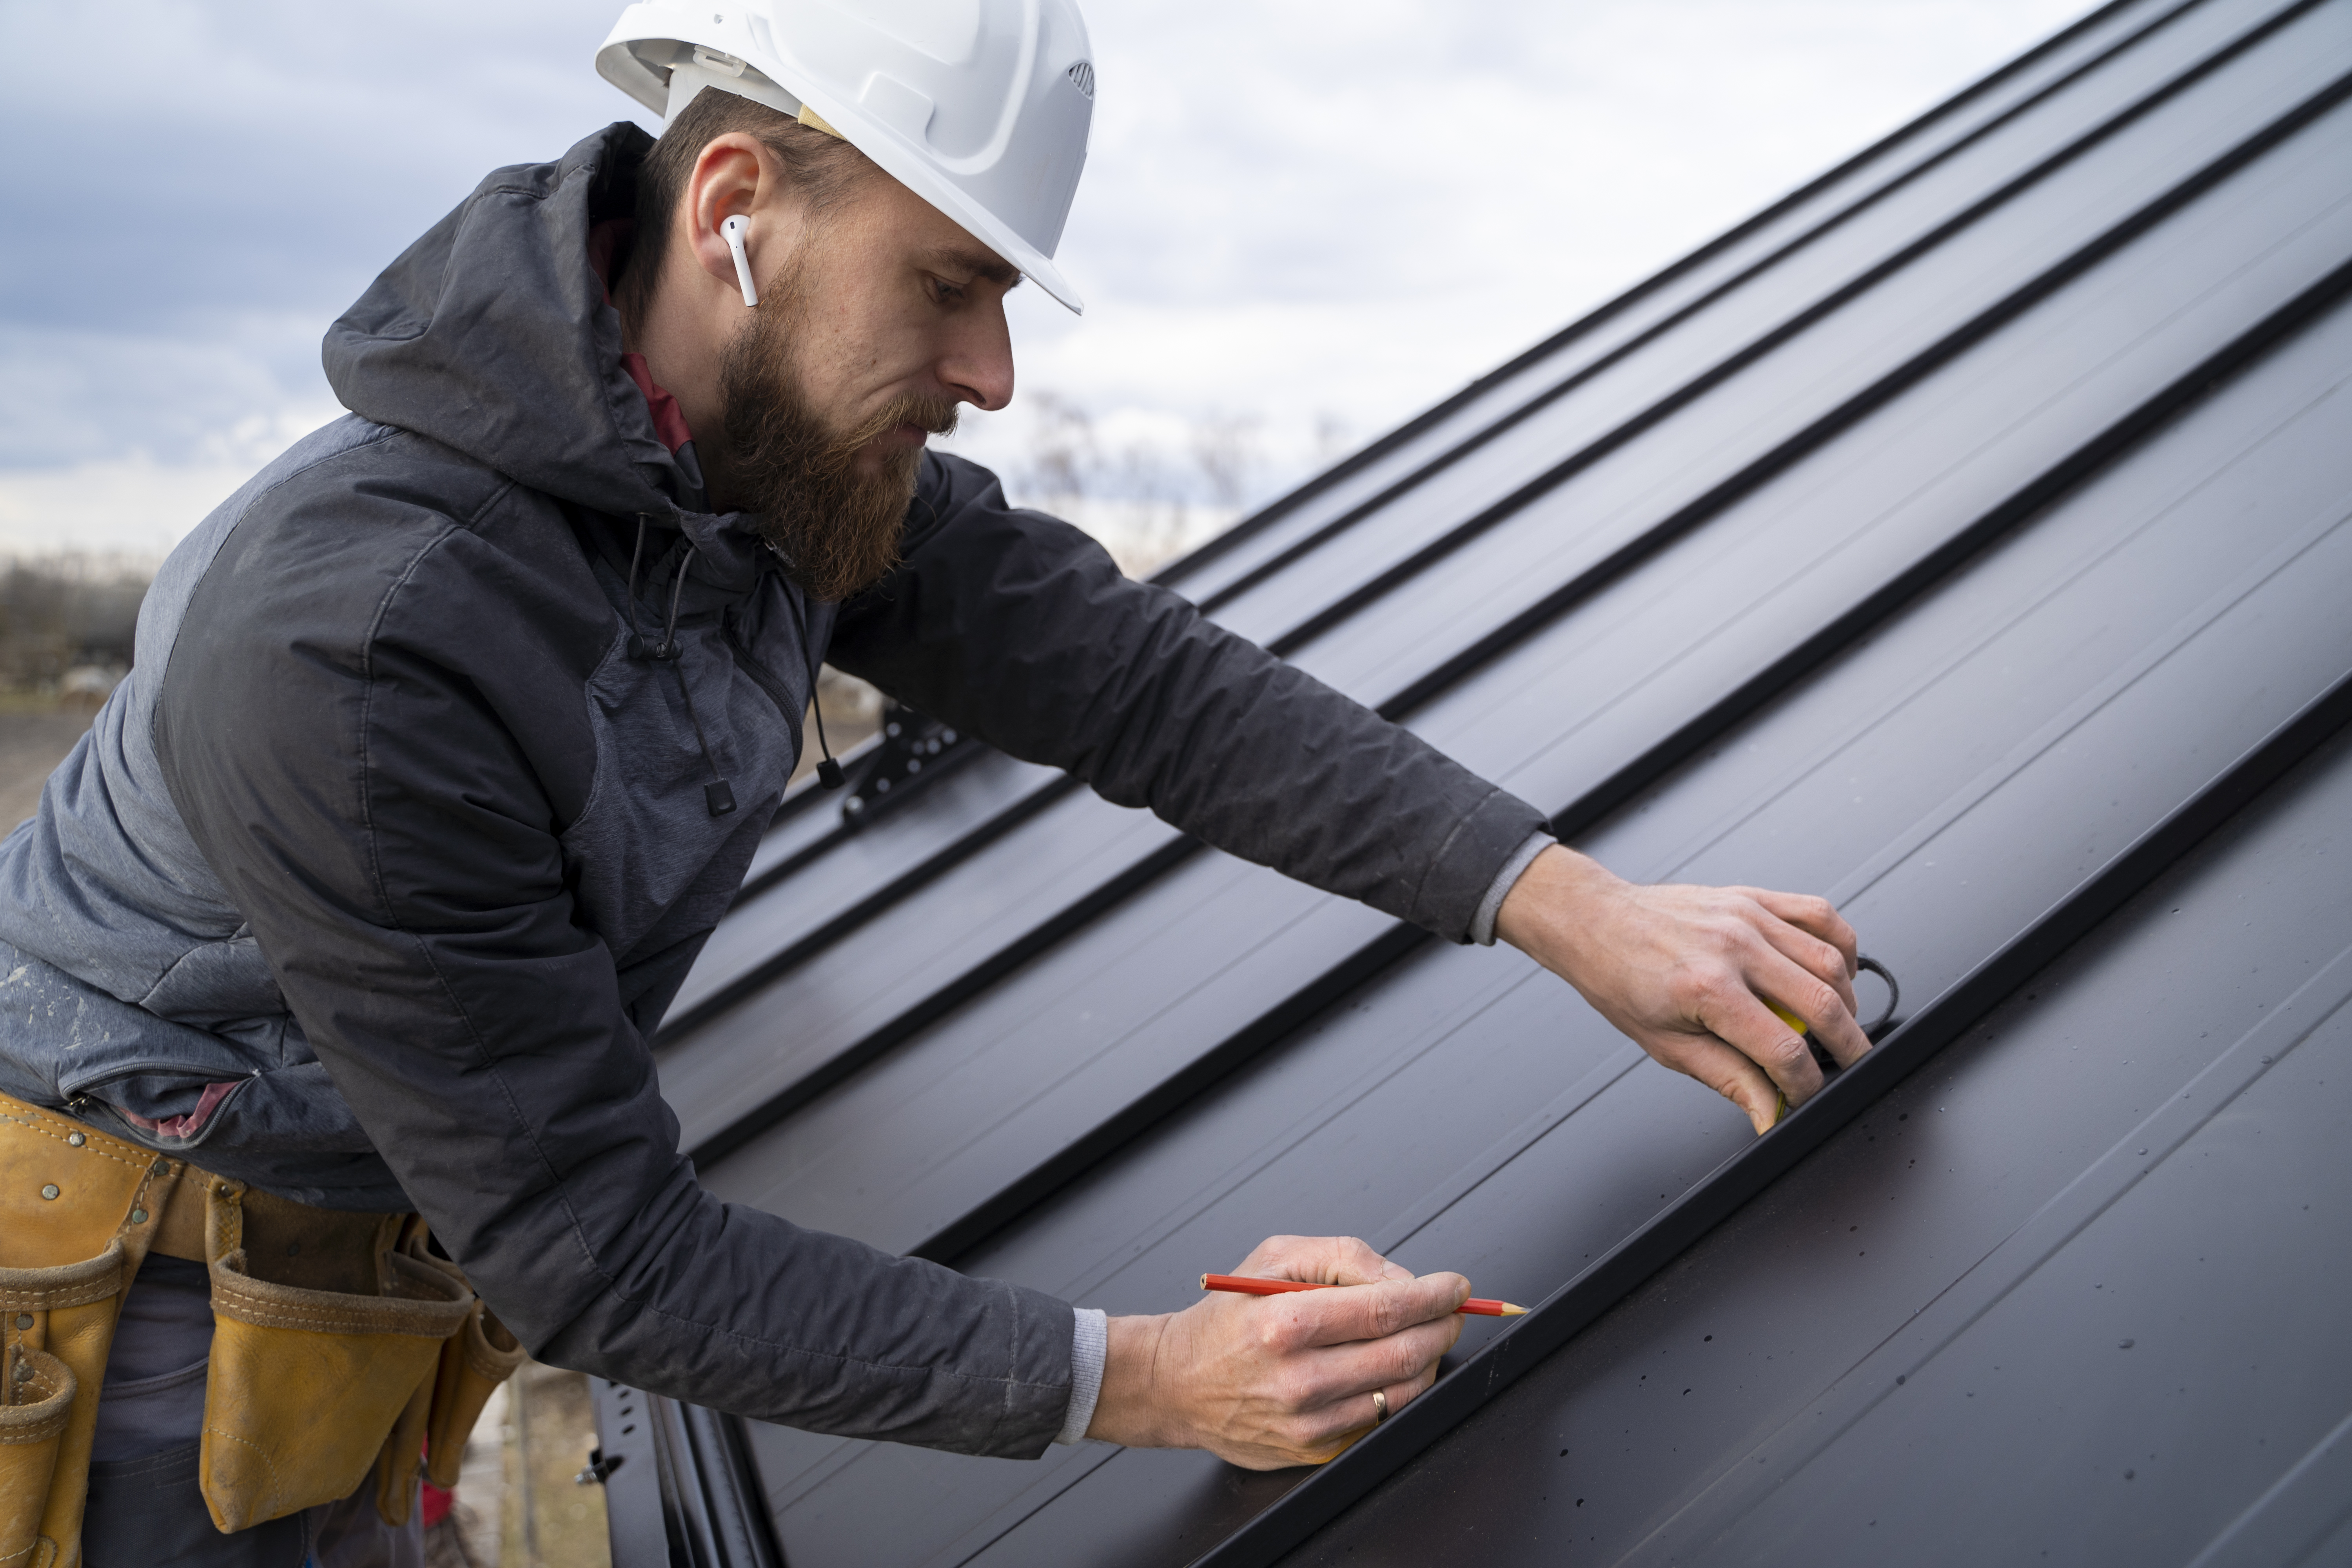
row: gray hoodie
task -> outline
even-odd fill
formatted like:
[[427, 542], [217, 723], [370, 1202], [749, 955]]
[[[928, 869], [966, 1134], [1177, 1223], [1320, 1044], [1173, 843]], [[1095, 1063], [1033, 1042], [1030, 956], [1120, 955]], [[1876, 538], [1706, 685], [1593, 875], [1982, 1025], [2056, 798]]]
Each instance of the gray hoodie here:
[[[993, 477], [959, 458], [926, 456], [897, 574], [838, 609], [807, 601], [740, 517], [705, 511], [691, 448], [671, 449], [623, 362], [619, 324], [589, 259], [591, 229], [630, 212], [645, 134], [617, 124], [548, 164], [500, 169], [390, 267], [327, 336], [327, 373], [351, 415], [300, 442], [215, 511], [170, 558], [141, 613], [138, 665], [0, 854], [0, 1089], [286, 1195], [338, 1208], [415, 1209], [540, 1358], [749, 1417], [979, 1453], [1034, 1457], [1060, 1428], [1071, 1401], [1073, 1309], [1042, 1293], [886, 1254], [711, 1197], [682, 1154], [646, 1043], [736, 887], [795, 764], [812, 669], [824, 658], [1014, 755], [1056, 765], [1218, 846], [1464, 941], [1489, 889], [1543, 825], [1539, 814], [1151, 585], [1129, 582], [1079, 532], [1006, 503]], [[677, 658], [655, 658], [677, 589]]]

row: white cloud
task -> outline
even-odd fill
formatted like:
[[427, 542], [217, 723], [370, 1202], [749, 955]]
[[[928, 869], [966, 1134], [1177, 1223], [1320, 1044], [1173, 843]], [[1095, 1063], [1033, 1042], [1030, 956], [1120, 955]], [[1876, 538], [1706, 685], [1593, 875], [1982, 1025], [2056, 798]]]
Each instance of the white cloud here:
[[257, 465], [237, 462], [160, 465], [137, 456], [43, 469], [0, 469], [0, 556], [44, 556], [65, 553], [119, 556], [152, 568], [212, 510], [248, 479]]
[[132, 334], [99, 328], [0, 329], [0, 469], [64, 466], [107, 457], [141, 455], [161, 463], [267, 459], [286, 443], [269, 447], [268, 431], [283, 431], [288, 441], [339, 411], [316, 368], [321, 321], [295, 312], [221, 311], [191, 331]]

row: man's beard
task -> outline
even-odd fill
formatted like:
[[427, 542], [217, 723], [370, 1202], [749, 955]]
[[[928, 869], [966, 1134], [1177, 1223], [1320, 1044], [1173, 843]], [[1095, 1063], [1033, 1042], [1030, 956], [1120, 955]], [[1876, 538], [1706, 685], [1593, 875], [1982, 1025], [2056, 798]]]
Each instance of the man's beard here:
[[955, 429], [957, 404], [945, 396], [905, 395], [847, 431], [835, 431], [810, 401], [792, 348], [805, 314], [805, 298], [796, 271], [773, 279], [746, 329], [730, 345], [720, 370], [725, 428], [730, 447], [728, 480], [738, 500], [758, 517], [759, 532], [783, 554], [793, 580], [814, 599], [835, 603], [877, 584], [898, 564], [901, 532], [924, 448], [919, 446], [891, 449], [873, 472], [860, 473], [859, 458], [873, 443], [905, 424], [945, 436]]

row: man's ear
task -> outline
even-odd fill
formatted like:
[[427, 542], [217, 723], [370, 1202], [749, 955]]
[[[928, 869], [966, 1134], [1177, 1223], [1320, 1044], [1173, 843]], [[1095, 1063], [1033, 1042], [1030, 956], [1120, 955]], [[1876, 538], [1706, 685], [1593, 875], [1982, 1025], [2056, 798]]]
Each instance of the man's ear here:
[[685, 239], [701, 270], [733, 292], [738, 286], [733, 255], [721, 226], [730, 217], [745, 216], [751, 226], [746, 244], [758, 277], [772, 271], [797, 237], [797, 212], [785, 196], [782, 168], [756, 137], [739, 132], [715, 137], [697, 157], [678, 217], [687, 229]]

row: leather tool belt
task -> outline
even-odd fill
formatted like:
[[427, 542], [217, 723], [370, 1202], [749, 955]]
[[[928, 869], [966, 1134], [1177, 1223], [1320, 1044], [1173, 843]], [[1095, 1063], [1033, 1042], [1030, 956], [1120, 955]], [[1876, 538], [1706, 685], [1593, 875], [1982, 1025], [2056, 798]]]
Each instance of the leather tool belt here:
[[353, 1495], [374, 1470], [377, 1510], [389, 1525], [405, 1524], [420, 1465], [436, 1485], [452, 1486], [468, 1434], [491, 1392], [524, 1358], [455, 1266], [429, 1254], [421, 1216], [332, 1212], [271, 1196], [0, 1094], [0, 1325], [6, 1360], [0, 1376], [0, 1568], [78, 1568], [89, 1465], [103, 1375], [121, 1300], [150, 1251], [206, 1264], [215, 1324], [207, 1372], [198, 1477], [213, 1523], [226, 1533]]

